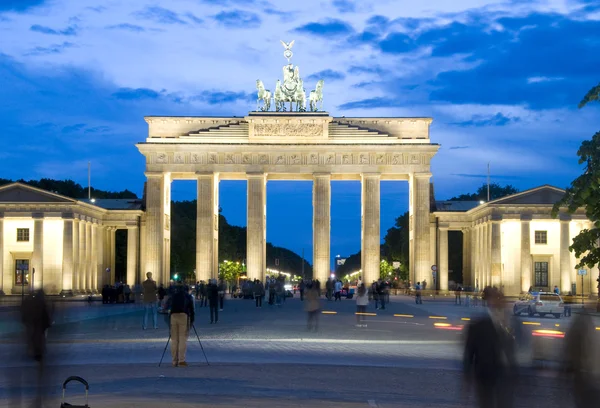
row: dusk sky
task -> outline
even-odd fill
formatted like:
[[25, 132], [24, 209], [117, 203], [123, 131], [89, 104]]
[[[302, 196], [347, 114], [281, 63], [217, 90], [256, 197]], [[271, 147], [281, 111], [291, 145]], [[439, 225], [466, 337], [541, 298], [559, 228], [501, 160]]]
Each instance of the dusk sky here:
[[[471, 0], [331, 0], [275, 1], [253, 0], [103, 0], [0, 0], [0, 117], [1, 125], [0, 177], [16, 179], [72, 179], [86, 186], [88, 161], [92, 162], [93, 187], [109, 190], [129, 189], [142, 196], [145, 161], [134, 145], [148, 135], [144, 115], [243, 116], [255, 108], [255, 85], [258, 78], [272, 89], [286, 62], [280, 40], [295, 41], [293, 63], [299, 66], [307, 90], [313, 89], [318, 79], [324, 79], [324, 109], [336, 116], [432, 116], [431, 139], [442, 146], [431, 164], [437, 199], [475, 191], [485, 180], [489, 161], [493, 183], [510, 184], [522, 190], [548, 183], [563, 188], [580, 173], [576, 155], [579, 144], [600, 129], [599, 105], [576, 109], [583, 95], [600, 81], [600, 2], [596, 0], [531, 0], [495, 1]], [[307, 259], [312, 263], [312, 182], [269, 182], [268, 187], [267, 240], [300, 253], [304, 247]], [[332, 254], [350, 255], [360, 250], [360, 183], [335, 181], [332, 185]], [[408, 206], [408, 185], [402, 182], [383, 182], [382, 191], [381, 237]], [[231, 224], [246, 225], [246, 182], [221, 182], [220, 204]], [[173, 199], [195, 199], [195, 182], [173, 182]]]

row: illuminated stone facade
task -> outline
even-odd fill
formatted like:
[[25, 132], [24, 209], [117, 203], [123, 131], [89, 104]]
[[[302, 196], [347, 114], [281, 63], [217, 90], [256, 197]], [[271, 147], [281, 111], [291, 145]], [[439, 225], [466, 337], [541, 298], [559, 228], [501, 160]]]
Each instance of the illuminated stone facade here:
[[[143, 216], [140, 200], [98, 200], [94, 203], [77, 200], [18, 183], [14, 183], [0, 187], [0, 293], [7, 294], [27, 293], [32, 289], [42, 288], [49, 294], [71, 295], [81, 293], [96, 293], [104, 284], [114, 283], [115, 259], [115, 233], [117, 229], [128, 229], [128, 244], [127, 283], [133, 285], [139, 277], [138, 259], [140, 250], [139, 231]], [[100, 206], [117, 207], [120, 209], [107, 209]]]

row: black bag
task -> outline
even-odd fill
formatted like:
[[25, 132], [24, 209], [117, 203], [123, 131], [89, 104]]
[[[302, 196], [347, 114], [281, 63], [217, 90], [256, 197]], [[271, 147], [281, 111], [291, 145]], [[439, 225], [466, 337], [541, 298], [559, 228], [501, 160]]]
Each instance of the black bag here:
[[[89, 384], [83, 378], [76, 376], [72, 376], [67, 378], [64, 382], [62, 387], [63, 393], [62, 400], [60, 408], [89, 408], [88, 401]], [[77, 381], [85, 386], [85, 405], [72, 405], [65, 402], [65, 396], [66, 388], [67, 384], [72, 381]]]

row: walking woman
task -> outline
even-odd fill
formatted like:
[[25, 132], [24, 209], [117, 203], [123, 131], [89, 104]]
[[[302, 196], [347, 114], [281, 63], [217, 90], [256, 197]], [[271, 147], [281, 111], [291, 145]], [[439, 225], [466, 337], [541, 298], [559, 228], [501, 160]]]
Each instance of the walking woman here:
[[368, 303], [369, 303], [369, 298], [368, 293], [363, 283], [361, 283], [357, 289], [357, 296], [356, 300], [357, 308], [357, 322], [356, 327], [367, 327], [367, 325], [363, 323], [365, 319], [365, 315]]
[[305, 296], [305, 309], [307, 313], [307, 327], [309, 331], [318, 331], [318, 318], [320, 307], [320, 289], [318, 285], [313, 282], [307, 286], [307, 290]]

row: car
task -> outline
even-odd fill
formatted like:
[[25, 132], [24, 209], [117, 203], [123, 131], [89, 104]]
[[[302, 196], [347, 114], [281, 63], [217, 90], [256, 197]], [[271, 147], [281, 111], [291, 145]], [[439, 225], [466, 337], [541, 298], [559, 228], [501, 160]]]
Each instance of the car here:
[[536, 292], [532, 293], [529, 293], [523, 296], [517, 301], [514, 303], [513, 310], [514, 315], [520, 315], [523, 313], [527, 313], [530, 317], [537, 314], [541, 317], [544, 317], [548, 314], [554, 315], [555, 318], [560, 318], [564, 311], [564, 304], [562, 298], [558, 294], [550, 292]]

